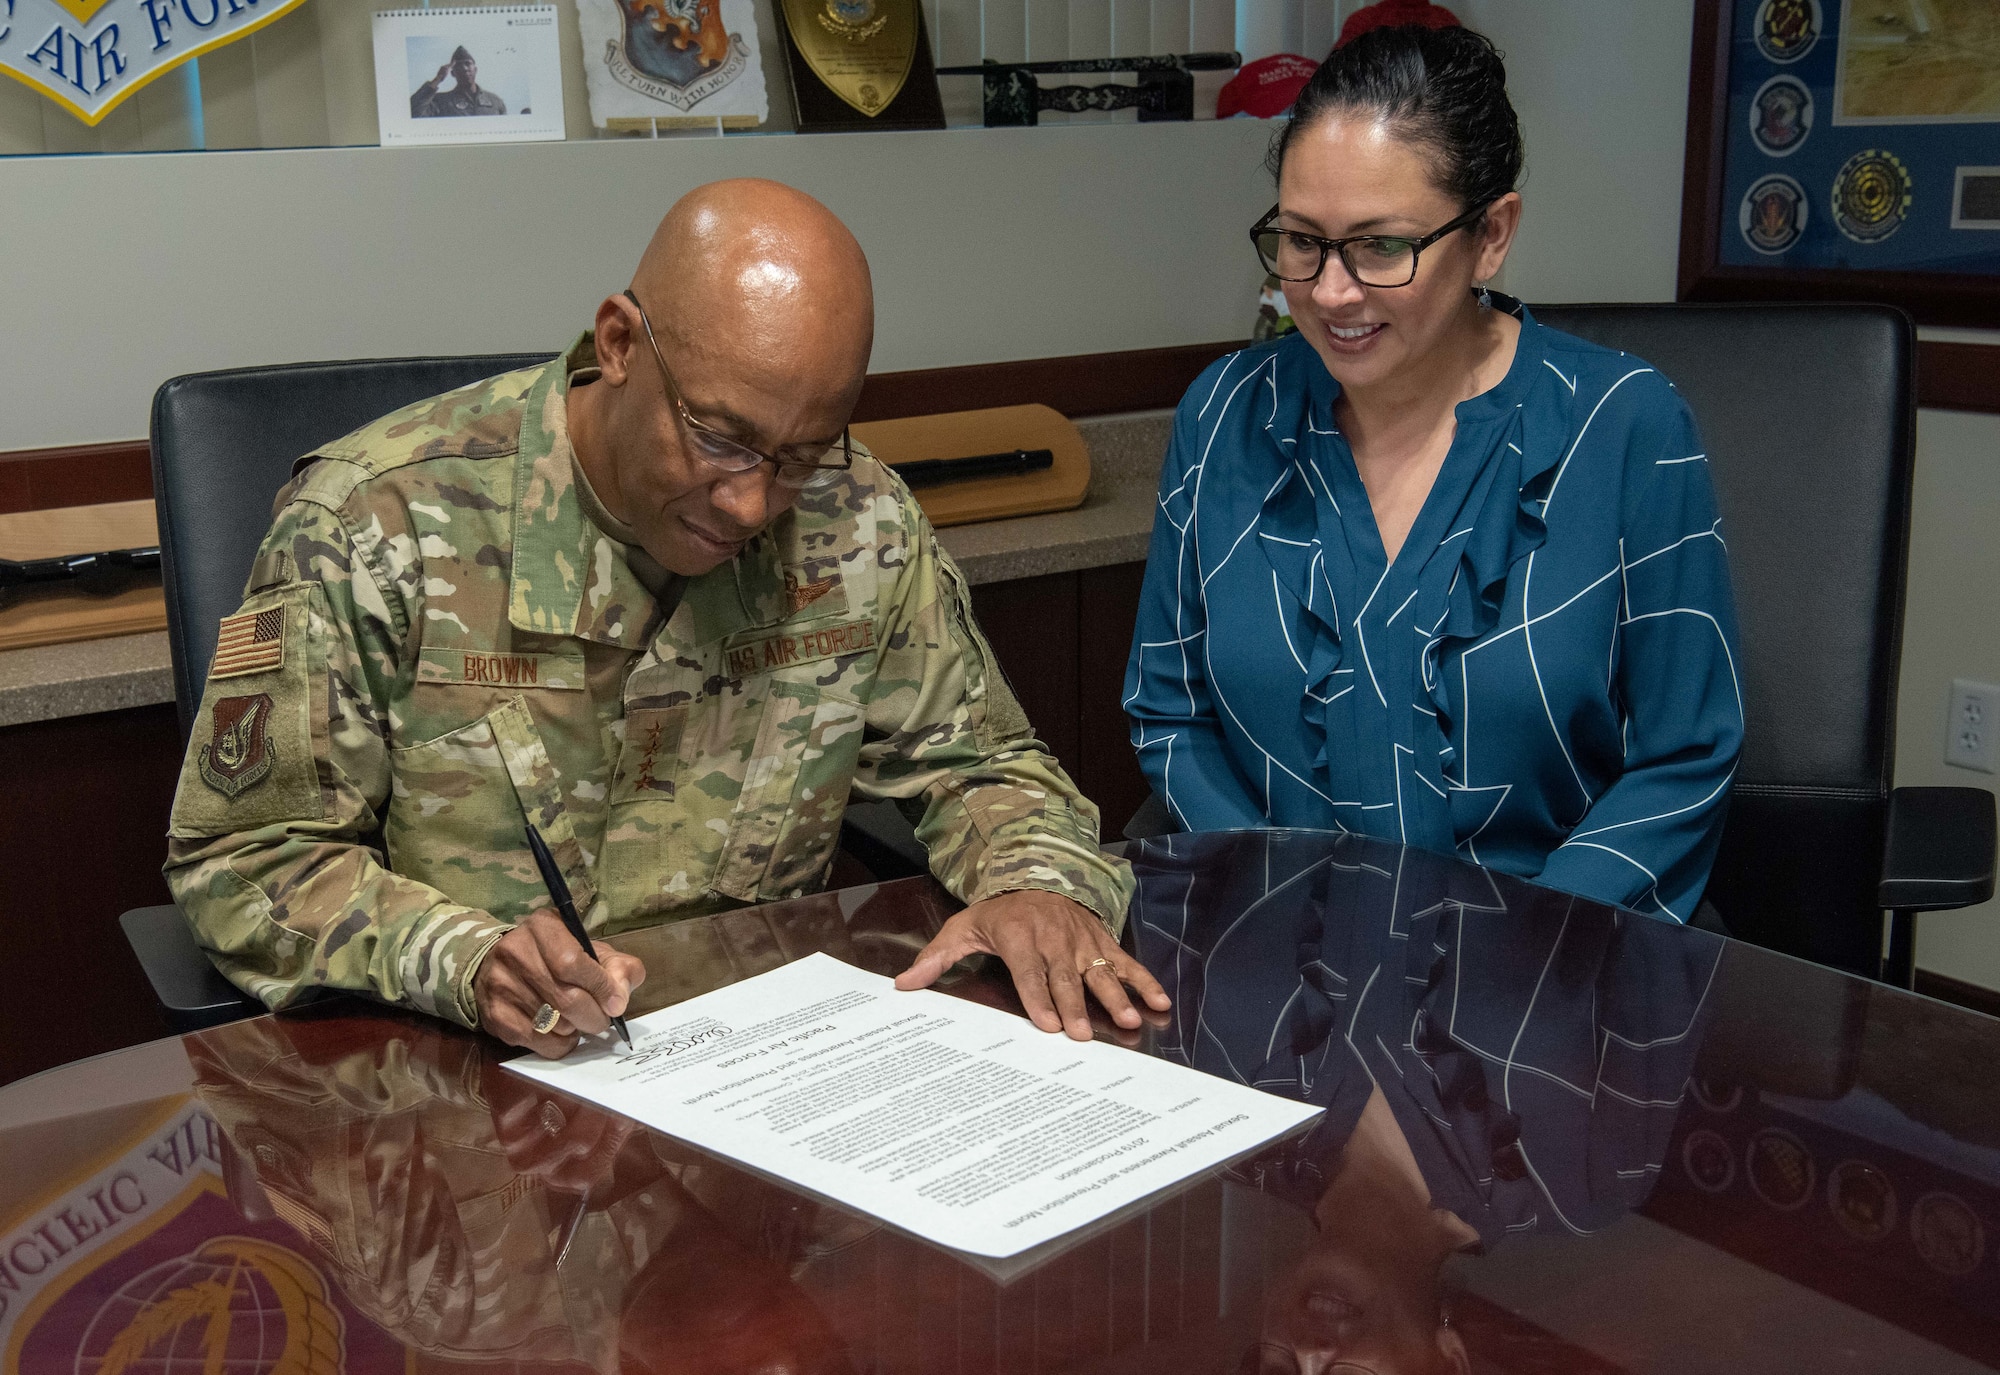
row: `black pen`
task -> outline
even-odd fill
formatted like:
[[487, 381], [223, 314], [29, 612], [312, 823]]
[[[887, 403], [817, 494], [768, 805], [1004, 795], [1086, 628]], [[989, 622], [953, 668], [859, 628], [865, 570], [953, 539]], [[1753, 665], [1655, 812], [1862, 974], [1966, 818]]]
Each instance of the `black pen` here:
[[[531, 821], [526, 826], [527, 840], [542, 878], [566, 928], [593, 962], [598, 959], [594, 946], [575, 908], [571, 893], [544, 840]], [[628, 1047], [632, 1048], [632, 1041], [623, 1016], [613, 1016], [609, 1021]]]

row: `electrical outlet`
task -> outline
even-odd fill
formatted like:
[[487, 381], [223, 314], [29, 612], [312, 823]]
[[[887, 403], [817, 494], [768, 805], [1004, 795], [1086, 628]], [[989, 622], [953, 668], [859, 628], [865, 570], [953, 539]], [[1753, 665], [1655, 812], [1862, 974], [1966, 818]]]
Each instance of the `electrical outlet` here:
[[1947, 735], [1944, 758], [1949, 765], [1992, 773], [1996, 771], [1996, 742], [2000, 742], [2000, 687], [1956, 678], [1952, 684], [1947, 724]]

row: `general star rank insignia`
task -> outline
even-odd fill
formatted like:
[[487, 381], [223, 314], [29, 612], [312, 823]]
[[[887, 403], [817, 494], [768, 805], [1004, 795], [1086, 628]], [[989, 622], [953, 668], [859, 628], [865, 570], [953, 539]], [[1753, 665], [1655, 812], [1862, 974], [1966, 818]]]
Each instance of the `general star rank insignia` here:
[[201, 776], [207, 785], [231, 800], [267, 779], [276, 761], [276, 752], [266, 735], [274, 700], [267, 694], [219, 698], [212, 707], [212, 741], [201, 748], [198, 759]]

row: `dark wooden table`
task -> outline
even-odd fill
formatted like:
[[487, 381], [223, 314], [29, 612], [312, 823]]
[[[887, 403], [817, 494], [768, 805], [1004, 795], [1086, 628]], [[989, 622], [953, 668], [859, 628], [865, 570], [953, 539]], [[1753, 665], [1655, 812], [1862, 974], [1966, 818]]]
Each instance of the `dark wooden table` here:
[[[115, 1052], [0, 1089], [0, 1373], [298, 1372], [1036, 1371], [1951, 1372], [2000, 1369], [2000, 1022], [1392, 845], [1295, 831], [1175, 838], [1130, 849], [1141, 880], [1132, 939], [1177, 998], [1174, 1014], [1127, 1041], [1156, 1054], [1327, 1107], [1312, 1132], [1183, 1188], [1003, 1285], [969, 1262], [506, 1074], [489, 1040], [352, 1002]], [[900, 969], [952, 906], [929, 882], [912, 879], [635, 933], [617, 942], [647, 961], [646, 1010], [820, 949], [883, 973]], [[974, 970], [951, 991], [1011, 1006], [1005, 979]]]

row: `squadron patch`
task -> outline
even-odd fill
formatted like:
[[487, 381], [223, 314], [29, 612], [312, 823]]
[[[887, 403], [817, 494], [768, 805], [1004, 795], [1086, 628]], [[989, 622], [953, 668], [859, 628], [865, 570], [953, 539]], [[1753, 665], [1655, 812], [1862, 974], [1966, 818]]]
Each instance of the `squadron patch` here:
[[1867, 1242], [1879, 1241], [1893, 1232], [1897, 1216], [1897, 1196], [1892, 1182], [1882, 1170], [1858, 1160], [1846, 1160], [1828, 1174], [1827, 1199], [1830, 1210], [1841, 1228], [1857, 1239]]
[[1736, 1167], [1733, 1148], [1728, 1140], [1715, 1131], [1703, 1128], [1690, 1133], [1682, 1145], [1682, 1164], [1690, 1180], [1699, 1188], [1708, 1193], [1722, 1193], [1728, 1189], [1736, 1177]]
[[1970, 1274], [1978, 1268], [1985, 1252], [1985, 1230], [1978, 1216], [1969, 1205], [1953, 1194], [1939, 1191], [1925, 1195], [1911, 1208], [1910, 1229], [1913, 1243], [1927, 1265], [1940, 1274], [1953, 1277]]
[[1795, 1211], [1812, 1197], [1816, 1180], [1816, 1167], [1811, 1153], [1795, 1135], [1777, 1128], [1766, 1128], [1753, 1137], [1746, 1150], [1746, 1173], [1752, 1189], [1764, 1202], [1781, 1211]]
[[1912, 201], [1912, 179], [1907, 168], [1893, 153], [1869, 148], [1853, 155], [1835, 175], [1831, 191], [1832, 211], [1836, 228], [1849, 239], [1863, 244], [1880, 242], [1894, 234], [1907, 219]]
[[725, 646], [726, 669], [729, 676], [738, 679], [777, 669], [865, 651], [876, 645], [873, 622], [866, 619], [794, 633], [766, 633]]
[[267, 671], [283, 663], [286, 616], [286, 607], [280, 606], [260, 611], [239, 613], [221, 620], [218, 642], [210, 673], [211, 679], [232, 677]]
[[267, 693], [216, 699], [212, 711], [212, 737], [199, 751], [198, 766], [204, 783], [231, 800], [265, 780], [270, 774], [278, 755], [267, 734], [274, 699]]
[[1813, 125], [1815, 108], [1810, 89], [1795, 76], [1780, 74], [1765, 81], [1752, 97], [1749, 114], [1750, 131], [1753, 141], [1762, 152], [1773, 157], [1789, 156], [1804, 145]]
[[1746, 243], [1759, 254], [1780, 255], [1794, 245], [1803, 234], [1809, 218], [1807, 196], [1801, 184], [1791, 177], [1774, 173], [1760, 178], [1749, 188], [1739, 206], [1739, 229]]
[[1763, 0], [1756, 13], [1753, 23], [1754, 41], [1760, 53], [1774, 63], [1789, 64], [1804, 58], [1815, 45], [1823, 29], [1823, 17], [1820, 0]]

